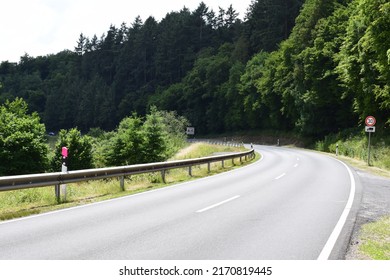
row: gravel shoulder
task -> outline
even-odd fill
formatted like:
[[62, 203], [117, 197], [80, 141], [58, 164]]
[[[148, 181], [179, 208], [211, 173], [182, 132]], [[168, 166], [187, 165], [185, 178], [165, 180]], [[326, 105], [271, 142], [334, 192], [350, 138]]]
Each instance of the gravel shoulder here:
[[356, 260], [367, 259], [367, 257], [359, 253], [358, 247], [361, 242], [359, 236], [361, 227], [365, 224], [377, 221], [377, 220], [386, 215], [390, 215], [390, 179], [388, 178], [375, 175], [363, 170], [355, 168], [356, 171], [360, 178], [363, 189], [362, 199], [351, 238], [346, 254], [345, 259], [350, 260]]

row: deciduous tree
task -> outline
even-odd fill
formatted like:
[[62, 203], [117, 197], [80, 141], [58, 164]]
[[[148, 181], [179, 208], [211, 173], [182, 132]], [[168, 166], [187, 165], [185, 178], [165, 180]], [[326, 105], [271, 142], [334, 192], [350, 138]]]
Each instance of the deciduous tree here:
[[0, 176], [44, 172], [48, 164], [47, 152], [48, 154], [48, 149], [45, 138], [45, 128], [44, 124], [40, 123], [40, 119], [37, 113], [28, 114], [28, 108], [27, 103], [23, 100], [18, 98], [11, 102], [7, 100], [4, 105], [0, 105]]

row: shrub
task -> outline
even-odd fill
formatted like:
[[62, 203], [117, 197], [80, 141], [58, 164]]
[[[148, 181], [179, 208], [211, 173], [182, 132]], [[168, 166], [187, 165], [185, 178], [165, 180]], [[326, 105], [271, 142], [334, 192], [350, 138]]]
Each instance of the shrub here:
[[84, 169], [93, 168], [92, 143], [91, 137], [87, 136], [82, 136], [80, 131], [74, 128], [70, 130], [61, 130], [55, 147], [55, 154], [51, 161], [51, 165], [52, 171], [61, 171], [62, 157], [61, 151], [63, 146], [69, 148], [69, 155], [67, 161], [68, 170], [77, 170]]

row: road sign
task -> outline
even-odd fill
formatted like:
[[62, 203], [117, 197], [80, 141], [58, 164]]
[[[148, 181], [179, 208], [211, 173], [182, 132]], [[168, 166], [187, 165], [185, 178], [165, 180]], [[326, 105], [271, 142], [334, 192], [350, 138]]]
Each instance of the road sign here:
[[365, 124], [368, 126], [372, 127], [376, 124], [376, 120], [375, 117], [371, 116], [367, 116], [365, 120]]
[[194, 135], [195, 133], [195, 128], [193, 127], [187, 127], [187, 129], [186, 134], [189, 135]]
[[365, 132], [367, 132], [374, 133], [375, 131], [375, 126], [366, 126], [365, 128]]

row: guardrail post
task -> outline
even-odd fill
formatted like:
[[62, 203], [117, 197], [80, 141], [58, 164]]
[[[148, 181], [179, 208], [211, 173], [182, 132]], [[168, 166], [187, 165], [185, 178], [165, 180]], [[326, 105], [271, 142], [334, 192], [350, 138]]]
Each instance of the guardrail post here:
[[208, 173], [212, 172], [211, 171], [211, 165], [209, 161], [208, 163]]
[[55, 185], [55, 194], [57, 202], [58, 204], [60, 201], [60, 185], [56, 184], [58, 185]]
[[193, 177], [192, 176], [192, 166], [189, 166], [189, 176]]
[[166, 182], [166, 171], [164, 170], [161, 171], [161, 175], [164, 185]]
[[124, 191], [125, 191], [124, 178], [124, 176], [120, 176], [119, 178], [121, 190]]
[[62, 184], [61, 187], [61, 188], [63, 195], [63, 201], [66, 202], [67, 198], [67, 186], [66, 184]]
[[232, 158], [232, 165], [234, 166], [235, 165], [234, 158]]
[[222, 160], [222, 168], [224, 168], [224, 160]]

